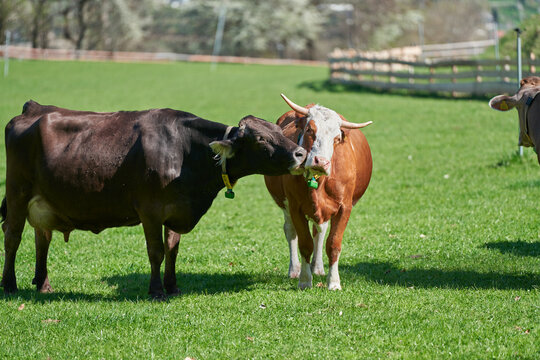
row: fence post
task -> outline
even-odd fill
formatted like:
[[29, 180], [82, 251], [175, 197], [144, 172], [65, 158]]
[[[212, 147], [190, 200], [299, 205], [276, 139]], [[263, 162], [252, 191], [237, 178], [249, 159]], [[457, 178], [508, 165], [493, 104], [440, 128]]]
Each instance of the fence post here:
[[220, 53], [223, 35], [226, 18], [227, 8], [227, 4], [226, 0], [224, 0], [221, 5], [219, 14], [218, 18], [218, 22], [216, 31], [214, 45], [212, 55], [212, 59], [211, 70], [215, 70], [217, 63], [217, 57]]
[[[517, 66], [518, 88], [519, 90], [521, 80], [522, 78], [522, 68], [521, 47], [521, 40], [520, 36], [522, 32], [520, 28], [516, 28], [514, 29], [517, 35]], [[523, 157], [523, 146], [519, 146], [519, 155]]]
[[9, 30], [5, 32], [6, 38], [4, 50], [4, 77], [7, 77], [9, 72], [9, 49], [11, 33]]
[[[452, 64], [452, 73], [453, 75], [457, 75], [458, 73], [458, 66], [454, 64], [453, 66]], [[457, 82], [457, 78], [453, 76], [451, 80], [453, 84], [456, 84]], [[452, 91], [452, 97], [457, 97], [457, 93], [456, 91]]]

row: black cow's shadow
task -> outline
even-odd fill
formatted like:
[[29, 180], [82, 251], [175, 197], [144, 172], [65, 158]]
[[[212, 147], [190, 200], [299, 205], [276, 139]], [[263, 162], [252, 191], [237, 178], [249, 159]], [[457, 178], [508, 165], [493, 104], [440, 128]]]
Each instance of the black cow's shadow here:
[[[102, 278], [102, 281], [115, 288], [115, 294], [107, 294], [60, 291], [56, 290], [52, 293], [42, 294], [38, 293], [33, 286], [21, 288], [14, 294], [3, 294], [4, 298], [10, 297], [38, 303], [47, 303], [57, 301], [115, 302], [130, 301], [152, 301], [147, 293], [149, 284], [150, 273], [133, 273], [124, 275], [115, 275]], [[180, 296], [194, 294], [209, 295], [221, 293], [233, 293], [250, 290], [257, 284], [273, 282], [278, 283], [287, 277], [279, 275], [235, 273], [231, 274], [223, 273], [177, 273], [178, 286], [181, 292]]]
[[343, 275], [352, 274], [355, 276], [361, 276], [370, 281], [386, 285], [421, 288], [480, 289], [501, 289], [499, 290], [521, 289], [525, 290], [534, 288], [540, 285], [540, 274], [534, 273], [512, 273], [490, 272], [484, 273], [471, 270], [449, 270], [433, 268], [422, 268], [404, 269], [389, 262], [362, 262], [352, 265], [340, 264], [340, 271]]
[[528, 242], [521, 240], [516, 241], [501, 241], [497, 242], [487, 243], [484, 246], [489, 249], [501, 251], [499, 252], [503, 253], [509, 253], [520, 256], [529, 257], [540, 257], [540, 242]]

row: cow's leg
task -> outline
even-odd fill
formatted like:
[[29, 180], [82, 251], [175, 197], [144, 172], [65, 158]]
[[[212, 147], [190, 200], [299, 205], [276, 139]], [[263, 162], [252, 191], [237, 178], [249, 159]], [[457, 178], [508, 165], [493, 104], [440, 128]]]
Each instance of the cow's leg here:
[[156, 221], [142, 220], [141, 218], [145, 235], [148, 255], [151, 267], [151, 273], [149, 293], [153, 299], [163, 299], [165, 296], [160, 274], [160, 268], [164, 258], [164, 249], [162, 233], [162, 224]]
[[164, 283], [165, 290], [166, 290], [168, 295], [177, 295], [181, 293], [177, 286], [176, 274], [175, 270], [175, 266], [178, 250], [180, 239], [180, 234], [177, 233], [165, 226], [164, 229], [164, 240], [165, 260]]
[[291, 218], [298, 235], [298, 242], [301, 258], [301, 268], [299, 276], [299, 289], [312, 288], [312, 275], [310, 265], [310, 261], [313, 250], [313, 240], [310, 233], [308, 222], [302, 212], [298, 208], [295, 212], [291, 210]]
[[284, 222], [283, 229], [289, 246], [290, 260], [288, 274], [289, 278], [298, 278], [300, 273], [300, 263], [298, 259], [298, 239], [297, 234], [291, 219], [290, 213], [288, 208], [283, 209], [284, 217]]
[[49, 247], [52, 237], [52, 232], [47, 230], [43, 230], [35, 227], [35, 238], [36, 254], [35, 275], [32, 283], [36, 285], [37, 291], [43, 293], [47, 293], [52, 292], [52, 288], [49, 282], [47, 268], [47, 259]]
[[17, 291], [16, 277], [15, 272], [15, 261], [18, 248], [20, 244], [27, 214], [27, 208], [25, 200], [12, 197], [10, 197], [6, 204], [7, 213], [5, 221], [2, 225], [2, 227], [4, 234], [4, 242], [5, 256], [2, 280], [1, 284], [3, 287], [5, 293], [12, 293]]
[[324, 267], [322, 257], [324, 241], [326, 233], [328, 226], [328, 221], [320, 225], [313, 225], [313, 231], [314, 251], [312, 260], [311, 265], [311, 269], [312, 273], [319, 275], [325, 275]]
[[328, 290], [341, 290], [340, 280], [338, 266], [342, 245], [342, 238], [352, 209], [345, 209], [341, 208], [336, 215], [332, 217], [330, 231], [326, 244], [326, 250], [329, 261], [329, 271], [327, 280]]

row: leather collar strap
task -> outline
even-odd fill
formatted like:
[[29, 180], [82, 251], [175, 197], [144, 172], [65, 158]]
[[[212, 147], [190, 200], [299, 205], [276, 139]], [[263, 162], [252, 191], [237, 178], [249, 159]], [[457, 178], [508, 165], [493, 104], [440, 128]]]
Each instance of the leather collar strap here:
[[[232, 189], [235, 184], [236, 183], [231, 183], [227, 173], [226, 164], [226, 158], [222, 158], [222, 178], [223, 182], [227, 189], [225, 195], [226, 198], [233, 199], [235, 195]], [[226, 130], [224, 135], [223, 140], [227, 140], [227, 138], [229, 134], [233, 127], [232, 126], [228, 126]]]

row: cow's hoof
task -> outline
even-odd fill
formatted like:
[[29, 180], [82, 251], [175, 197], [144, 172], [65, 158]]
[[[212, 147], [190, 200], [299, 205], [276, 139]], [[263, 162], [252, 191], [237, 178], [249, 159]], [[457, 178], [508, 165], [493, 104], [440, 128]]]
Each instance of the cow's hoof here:
[[4, 288], [3, 289], [5, 294], [11, 294], [17, 292], [18, 290], [16, 283], [16, 281], [8, 281], [4, 278], [1, 279], [0, 286]]
[[334, 291], [337, 290], [342, 290], [340, 283], [329, 283], [328, 288], [328, 290]]
[[37, 289], [39, 293], [45, 294], [48, 293], [52, 293], [54, 292], [50, 284], [48, 282], [44, 284], [43, 285], [42, 287]]
[[290, 279], [294, 278], [298, 278], [300, 274], [301, 268], [300, 264], [299, 263], [295, 264], [290, 263], [289, 268], [288, 275]]
[[299, 286], [298, 284], [299, 289], [303, 290], [305, 289], [312, 288], [312, 282], [299, 282]]
[[291, 271], [290, 269], [288, 276], [289, 276], [289, 278], [293, 279], [298, 278], [300, 274], [300, 270], [295, 270]]
[[156, 293], [150, 294], [151, 300], [159, 302], [166, 301], [167, 299], [167, 295], [166, 297], [165, 293], [161, 292], [162, 293]]
[[7, 295], [16, 293], [18, 290], [17, 286], [11, 286], [3, 285], [4, 290], [4, 294], [6, 294]]
[[325, 274], [324, 267], [322, 266], [317, 266], [312, 269], [312, 274], [314, 274], [324, 276]]
[[48, 277], [44, 278], [46, 279], [42, 281], [39, 281], [35, 276], [32, 281], [32, 285], [36, 285], [36, 290], [40, 293], [51, 293], [54, 291], [53, 290], [49, 282]]
[[177, 287], [172, 288], [174, 289], [167, 289], [167, 295], [170, 297], [178, 296], [181, 295], [181, 292], [179, 288]]

